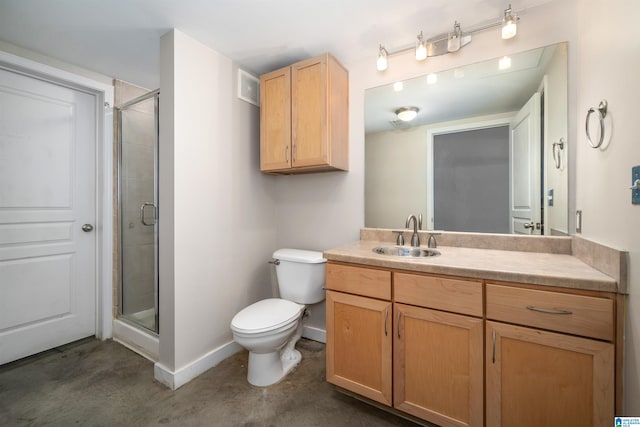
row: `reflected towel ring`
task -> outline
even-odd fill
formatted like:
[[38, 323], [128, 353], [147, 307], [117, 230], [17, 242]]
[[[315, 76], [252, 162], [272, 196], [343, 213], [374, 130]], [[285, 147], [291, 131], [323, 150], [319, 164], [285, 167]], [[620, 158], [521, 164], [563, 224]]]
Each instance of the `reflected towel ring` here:
[[[602, 100], [597, 108], [591, 107], [588, 111], [586, 118], [585, 129], [586, 131], [587, 141], [592, 148], [599, 148], [603, 142], [605, 130], [604, 119], [606, 117], [608, 104], [606, 100]], [[595, 112], [597, 112], [599, 117], [600, 131], [600, 135], [598, 143], [594, 144], [591, 138], [589, 130], [589, 123], [590, 115]]]
[[552, 147], [553, 157], [556, 169], [561, 169], [562, 162], [561, 151], [564, 149], [565, 141], [563, 137], [561, 137], [559, 141], [560, 142], [553, 142]]

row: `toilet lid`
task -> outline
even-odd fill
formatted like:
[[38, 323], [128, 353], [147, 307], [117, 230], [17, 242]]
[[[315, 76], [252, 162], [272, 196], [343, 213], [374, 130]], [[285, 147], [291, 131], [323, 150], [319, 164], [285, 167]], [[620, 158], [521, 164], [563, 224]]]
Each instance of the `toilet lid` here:
[[297, 318], [304, 306], [291, 301], [277, 298], [272, 298], [259, 301], [245, 308], [235, 315], [230, 326], [238, 332], [257, 333], [267, 331], [289, 323]]

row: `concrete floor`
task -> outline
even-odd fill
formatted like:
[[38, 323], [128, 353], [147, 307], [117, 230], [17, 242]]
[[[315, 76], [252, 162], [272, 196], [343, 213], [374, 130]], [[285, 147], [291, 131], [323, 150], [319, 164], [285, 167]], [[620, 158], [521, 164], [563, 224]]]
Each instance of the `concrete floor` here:
[[303, 339], [297, 345], [303, 356], [301, 364], [280, 383], [267, 388], [253, 387], [246, 382], [246, 367], [248, 352], [242, 351], [175, 391], [170, 390], [153, 379], [153, 363], [115, 342], [109, 341], [104, 342], [90, 338], [14, 362], [0, 366], [0, 426], [64, 426], [79, 425], [102, 426], [146, 426], [150, 425], [189, 426], [416, 426], [411, 422], [387, 413], [336, 391], [325, 379], [325, 348], [323, 344]]

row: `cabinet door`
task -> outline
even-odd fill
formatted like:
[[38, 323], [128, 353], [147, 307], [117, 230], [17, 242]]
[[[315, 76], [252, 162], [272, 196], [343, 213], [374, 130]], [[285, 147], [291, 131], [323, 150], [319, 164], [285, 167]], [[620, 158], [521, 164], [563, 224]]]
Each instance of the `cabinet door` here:
[[261, 118], [260, 141], [260, 166], [262, 171], [270, 171], [286, 169], [290, 168], [292, 156], [290, 143], [291, 139], [291, 77], [290, 66], [262, 75], [260, 79], [261, 106], [260, 111]]
[[331, 291], [327, 291], [326, 302], [327, 353], [326, 357], [327, 369], [327, 381], [381, 403], [391, 406], [392, 342], [392, 322], [391, 303], [389, 302]]
[[327, 56], [323, 55], [292, 65], [291, 107], [292, 111], [292, 138], [293, 150], [292, 167], [320, 166], [328, 165], [327, 106]]
[[486, 330], [487, 426], [560, 426], [564, 427], [579, 426], [612, 426], [614, 414], [614, 346], [610, 343], [488, 321]]
[[483, 319], [400, 304], [394, 304], [394, 407], [415, 416], [443, 426], [479, 426], [483, 424]]

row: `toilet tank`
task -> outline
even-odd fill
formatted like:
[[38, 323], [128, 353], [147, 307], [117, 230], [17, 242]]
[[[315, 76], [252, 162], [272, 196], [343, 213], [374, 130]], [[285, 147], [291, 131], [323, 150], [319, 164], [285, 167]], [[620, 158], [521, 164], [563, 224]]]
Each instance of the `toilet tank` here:
[[323, 288], [325, 284], [325, 275], [326, 259], [322, 257], [322, 252], [294, 249], [279, 249], [273, 253], [273, 258], [278, 261], [276, 264], [276, 272], [279, 290], [281, 298], [302, 304], [314, 304], [320, 302], [325, 299], [325, 293]]

